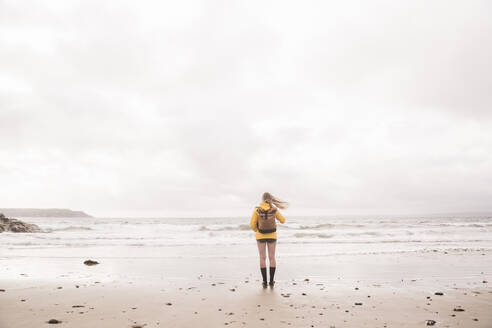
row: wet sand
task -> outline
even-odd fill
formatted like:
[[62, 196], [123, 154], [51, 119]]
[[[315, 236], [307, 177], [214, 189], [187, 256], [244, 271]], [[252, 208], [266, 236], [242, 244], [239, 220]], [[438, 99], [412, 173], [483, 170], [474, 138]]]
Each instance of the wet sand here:
[[[0, 262], [0, 328], [55, 327], [214, 327], [222, 326], [249, 327], [419, 327], [431, 325], [438, 327], [492, 327], [492, 288], [489, 281], [492, 277], [492, 252], [486, 250], [476, 251], [459, 249], [452, 251], [428, 251], [379, 254], [278, 258], [278, 271], [275, 288], [262, 289], [256, 258], [237, 259], [180, 257], [176, 258], [141, 258], [109, 257], [93, 258], [101, 263], [93, 266], [84, 265], [85, 257], [10, 257], [3, 252]], [[52, 318], [61, 323], [48, 323]]]

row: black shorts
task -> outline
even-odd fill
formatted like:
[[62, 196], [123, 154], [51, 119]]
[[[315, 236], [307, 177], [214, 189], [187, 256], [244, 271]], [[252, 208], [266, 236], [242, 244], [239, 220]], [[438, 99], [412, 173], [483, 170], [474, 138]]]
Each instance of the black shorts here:
[[256, 240], [262, 243], [266, 243], [265, 242], [269, 243], [276, 242], [276, 239], [272, 238], [267, 238], [263, 239], [258, 239]]

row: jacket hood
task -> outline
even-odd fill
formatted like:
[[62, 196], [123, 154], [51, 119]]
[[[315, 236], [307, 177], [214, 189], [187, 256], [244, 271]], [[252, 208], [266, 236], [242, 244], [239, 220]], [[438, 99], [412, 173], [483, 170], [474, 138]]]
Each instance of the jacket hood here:
[[268, 203], [264, 202], [262, 202], [261, 201], [260, 206], [263, 210], [269, 210], [271, 207]]

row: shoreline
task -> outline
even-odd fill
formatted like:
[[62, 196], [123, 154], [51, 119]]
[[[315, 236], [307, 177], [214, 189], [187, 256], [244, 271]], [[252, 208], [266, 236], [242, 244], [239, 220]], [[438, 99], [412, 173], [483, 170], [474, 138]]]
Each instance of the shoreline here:
[[[286, 327], [421, 327], [426, 325], [428, 320], [436, 320], [436, 327], [490, 327], [492, 323], [492, 288], [489, 282], [492, 277], [492, 251], [438, 251], [368, 255], [339, 255], [322, 258], [312, 257], [279, 257], [275, 288], [264, 290], [261, 285], [257, 258], [143, 258], [109, 257], [93, 258], [101, 264], [89, 267], [82, 264], [86, 257], [54, 258], [56, 250], [50, 250], [45, 257], [0, 257], [0, 289], [6, 290], [0, 293], [0, 328], [28, 328], [49, 325], [45, 322], [52, 319], [62, 320], [56, 327], [93, 327], [99, 323], [107, 327], [186, 327], [190, 326], [211, 327], [223, 326]], [[433, 294], [442, 291], [442, 296]], [[462, 313], [454, 308], [463, 308]]]

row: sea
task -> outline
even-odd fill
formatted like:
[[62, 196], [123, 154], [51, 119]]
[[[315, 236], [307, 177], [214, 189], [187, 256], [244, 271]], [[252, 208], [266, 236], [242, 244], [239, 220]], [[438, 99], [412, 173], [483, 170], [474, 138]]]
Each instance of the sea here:
[[[114, 256], [141, 256], [178, 257], [187, 256], [208, 257], [257, 257], [255, 234], [249, 227], [249, 217], [183, 218], [21, 218], [27, 222], [36, 224], [44, 231], [40, 233], [0, 233], [0, 249], [3, 254], [40, 254], [51, 249], [64, 250], [56, 254], [74, 254], [91, 249]], [[278, 224], [277, 232], [278, 236], [277, 249], [278, 256], [324, 256], [338, 254], [352, 254], [385, 253], [456, 249], [484, 250], [492, 248], [492, 216], [460, 215], [462, 216], [413, 216], [393, 217], [333, 216], [287, 217], [286, 224]]]

